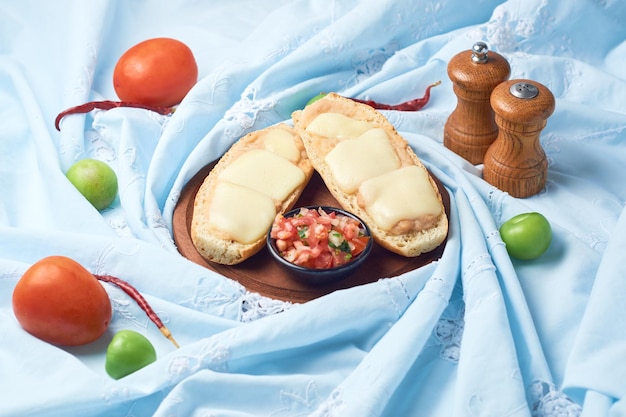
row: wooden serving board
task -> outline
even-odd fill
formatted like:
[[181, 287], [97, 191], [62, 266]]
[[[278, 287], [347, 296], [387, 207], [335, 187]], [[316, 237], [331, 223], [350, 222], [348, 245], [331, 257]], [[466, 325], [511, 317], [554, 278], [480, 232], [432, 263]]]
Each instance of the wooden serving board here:
[[[190, 232], [195, 196], [203, 182], [217, 161], [202, 168], [184, 187], [173, 214], [173, 236], [179, 252], [186, 258], [200, 265], [237, 281], [250, 291], [272, 298], [297, 303], [306, 302], [334, 291], [377, 281], [382, 278], [387, 278], [397, 276], [432, 262], [440, 258], [445, 246], [445, 242], [432, 251], [413, 258], [408, 258], [392, 253], [374, 243], [372, 254], [364, 264], [356, 273], [338, 282], [322, 285], [307, 285], [291, 278], [271, 257], [266, 248], [238, 265], [228, 266], [207, 261], [197, 251], [191, 239]], [[323, 182], [320, 176], [315, 172], [295, 207], [307, 205], [322, 205], [340, 207]], [[448, 192], [438, 179], [431, 174], [442, 196], [446, 213], [449, 217], [450, 201]]]

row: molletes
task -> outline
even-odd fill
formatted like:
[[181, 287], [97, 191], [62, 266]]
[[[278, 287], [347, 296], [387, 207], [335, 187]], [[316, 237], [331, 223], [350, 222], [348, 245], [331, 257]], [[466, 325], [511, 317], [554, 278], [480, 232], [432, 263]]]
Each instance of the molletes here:
[[406, 141], [383, 115], [370, 106], [331, 93], [323, 98], [292, 114], [295, 129], [301, 137], [309, 159], [331, 193], [343, 208], [362, 218], [368, 225], [376, 242], [390, 251], [408, 257], [413, 257], [432, 250], [441, 244], [447, 236], [448, 222], [441, 196], [434, 181], [418, 157]]
[[308, 183], [313, 173], [313, 169], [299, 135], [285, 123], [250, 133], [235, 143], [218, 162], [202, 184], [195, 197], [191, 228], [191, 239], [198, 252], [209, 261], [227, 265], [238, 264], [256, 253], [264, 247], [266, 235], [270, 228], [276, 215], [291, 209]]

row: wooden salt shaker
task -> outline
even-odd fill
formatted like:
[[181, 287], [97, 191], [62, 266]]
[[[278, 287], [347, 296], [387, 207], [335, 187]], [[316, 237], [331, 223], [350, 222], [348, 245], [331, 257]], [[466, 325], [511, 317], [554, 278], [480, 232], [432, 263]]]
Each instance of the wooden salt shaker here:
[[495, 114], [495, 121], [499, 128], [499, 134], [485, 155], [483, 176], [486, 181], [515, 197], [524, 198], [531, 196], [542, 190], [545, 185], [547, 176], [547, 159], [539, 140], [540, 134], [547, 122], [547, 118], [552, 114], [555, 108], [555, 99], [549, 89], [538, 82], [520, 79], [507, 81], [497, 86], [492, 93], [490, 102]]
[[453, 84], [453, 90], [457, 97], [457, 106], [448, 119], [444, 127], [444, 145], [473, 164], [478, 164], [482, 163], [486, 151], [496, 138], [498, 134], [498, 128], [494, 120], [494, 114], [489, 102], [492, 91], [499, 84], [507, 80], [510, 75], [510, 66], [507, 60], [497, 53], [488, 51], [487, 45], [482, 42], [476, 42], [472, 49], [459, 53], [451, 59], [448, 65], [448, 75]]

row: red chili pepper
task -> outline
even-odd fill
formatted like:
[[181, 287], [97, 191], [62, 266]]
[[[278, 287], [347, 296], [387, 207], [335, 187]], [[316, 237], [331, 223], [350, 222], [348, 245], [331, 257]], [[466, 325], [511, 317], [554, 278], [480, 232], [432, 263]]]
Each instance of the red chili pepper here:
[[416, 111], [420, 109], [425, 106], [428, 102], [430, 98], [430, 92], [431, 88], [440, 85], [442, 81], [438, 81], [428, 86], [423, 97], [405, 102], [400, 104], [392, 105], [380, 103], [370, 100], [364, 100], [356, 99], [352, 98], [352, 100], [360, 103], [368, 105], [376, 109], [381, 110], [388, 110], [411, 111]]
[[55, 120], [55, 128], [60, 131], [60, 121], [66, 116], [71, 114], [86, 113], [96, 109], [107, 110], [120, 107], [124, 107], [139, 108], [153, 111], [162, 115], [167, 115], [173, 113], [174, 109], [170, 107], [159, 107], [136, 103], [121, 101], [95, 101], [76, 106], [69, 108], [58, 114]]
[[179, 346], [177, 342], [176, 342], [168, 328], [164, 325], [158, 316], [150, 306], [143, 296], [129, 283], [116, 277], [108, 275], [94, 275], [98, 280], [116, 285], [132, 298], [140, 307], [157, 327], [165, 337], [169, 339], [178, 349]]

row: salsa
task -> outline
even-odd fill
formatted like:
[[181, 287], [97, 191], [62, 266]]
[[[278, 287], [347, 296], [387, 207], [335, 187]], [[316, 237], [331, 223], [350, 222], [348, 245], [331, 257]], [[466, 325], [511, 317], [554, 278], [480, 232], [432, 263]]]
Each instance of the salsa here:
[[370, 238], [359, 221], [351, 217], [331, 211], [327, 212], [321, 208], [315, 209], [301, 208], [298, 214], [291, 217], [277, 216], [271, 228], [270, 237], [276, 240], [276, 247], [281, 256], [288, 261], [297, 265], [309, 268], [320, 269], [333, 268], [350, 262], [365, 249]]

